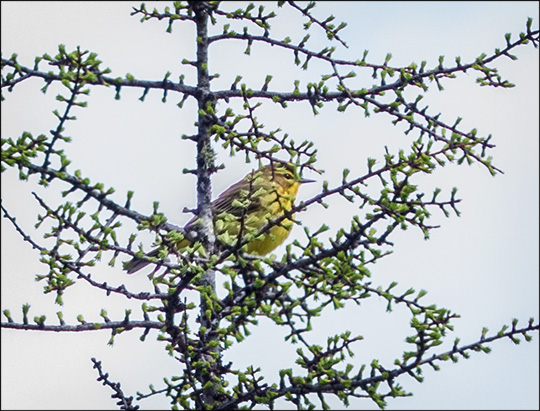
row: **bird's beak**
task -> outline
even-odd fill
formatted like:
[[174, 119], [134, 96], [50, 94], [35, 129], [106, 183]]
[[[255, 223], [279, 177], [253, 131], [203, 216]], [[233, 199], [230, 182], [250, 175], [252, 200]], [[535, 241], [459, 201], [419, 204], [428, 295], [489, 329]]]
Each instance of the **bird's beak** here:
[[317, 180], [305, 179], [301, 179], [300, 182], [302, 184], [311, 183], [316, 181]]

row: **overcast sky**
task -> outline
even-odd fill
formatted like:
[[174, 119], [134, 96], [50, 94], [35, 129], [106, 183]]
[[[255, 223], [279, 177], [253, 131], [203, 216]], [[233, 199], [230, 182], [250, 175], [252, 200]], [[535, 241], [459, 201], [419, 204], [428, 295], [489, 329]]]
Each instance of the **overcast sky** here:
[[[371, 268], [373, 285], [384, 287], [396, 280], [400, 285], [394, 290], [427, 289], [424, 303], [431, 302], [461, 314], [441, 351], [451, 348], [457, 336], [464, 345], [478, 340], [483, 326], [494, 333], [517, 317], [523, 327], [531, 316], [538, 319], [539, 303], [538, 293], [539, 205], [538, 52], [531, 45], [517, 49], [518, 61], [500, 60], [496, 64], [502, 75], [517, 86], [511, 90], [476, 87], [474, 73], [460, 74], [458, 79], [444, 81], [444, 92], [432, 87], [424, 100], [447, 124], [462, 116], [462, 130], [478, 129], [480, 135], [493, 134], [494, 162], [505, 174], [493, 177], [481, 166], [450, 166], [417, 180], [428, 194], [437, 186], [445, 193], [458, 186], [462, 216], [445, 218], [434, 209], [432, 223], [441, 225], [426, 242], [418, 229], [396, 233], [394, 253]], [[120, 100], [114, 100], [115, 90], [102, 87], [92, 89], [88, 108], [75, 110], [79, 121], [67, 124], [65, 133], [74, 139], [64, 148], [74, 170], [117, 191], [111, 198], [123, 205], [127, 190], [135, 190], [132, 208], [149, 215], [155, 200], [173, 224], [183, 225], [191, 217], [181, 211], [196, 206], [195, 179], [181, 170], [195, 167], [195, 146], [179, 136], [194, 133], [195, 105], [189, 101], [181, 111], [176, 105], [179, 96], [170, 94], [165, 104], [160, 93], [151, 91], [143, 104], [138, 100], [142, 91], [123, 89]], [[108, 347], [109, 332], [59, 334], [2, 330], [2, 409], [106, 409], [115, 407], [110, 390], [97, 382], [90, 358], [98, 357], [113, 381], [120, 381], [126, 393], [147, 392], [148, 383], [160, 389], [162, 378], [181, 373], [151, 332], [145, 343], [139, 342], [139, 331], [117, 336], [114, 347]], [[2, 57], [17, 53], [21, 64], [33, 67], [35, 55], [56, 54], [58, 44], [65, 44], [68, 52], [76, 47], [96, 52], [114, 77], [132, 74], [138, 79], [161, 80], [169, 70], [173, 81], [185, 73], [186, 84], [194, 85], [195, 70], [181, 64], [182, 59], [194, 60], [194, 31], [189, 22], [176, 24], [171, 35], [165, 32], [168, 23], [153, 21], [142, 24], [129, 11], [140, 2], [1, 2]], [[465, 63], [505, 45], [504, 34], [524, 31], [527, 17], [536, 18], [533, 27], [538, 28], [538, 2], [507, 2], [320, 2], [313, 14], [322, 19], [331, 13], [349, 25], [340, 34], [350, 48], [338, 47], [335, 57], [356, 61], [367, 48], [369, 62], [381, 63], [390, 51], [394, 67], [426, 60], [434, 68], [440, 55], [446, 56], [445, 65], [451, 66], [458, 55]], [[469, 360], [442, 364], [439, 373], [426, 368], [422, 385], [405, 377], [398, 382], [415, 396], [388, 401], [388, 409], [539, 409], [538, 332], [531, 343], [494, 342], [491, 355], [474, 353]], [[403, 127], [394, 127], [387, 116], [374, 114], [366, 119], [358, 109], [337, 114], [332, 103], [314, 117], [308, 104], [291, 104], [288, 111], [269, 103], [259, 118], [270, 131], [280, 127], [297, 141], [313, 140], [319, 152], [317, 166], [326, 173], [304, 175], [318, 182], [300, 189], [300, 200], [316, 195], [326, 179], [331, 187], [340, 184], [343, 167], [351, 168], [351, 176], [364, 174], [368, 156], [383, 161], [384, 149], [409, 148], [412, 136], [405, 136]], [[36, 252], [23, 242], [8, 221], [2, 218], [2, 309], [10, 309], [15, 321], [21, 321], [21, 304], [31, 303], [30, 317], [46, 314], [48, 324], [56, 324], [56, 311], [63, 311], [66, 323], [75, 324], [78, 313], [88, 321], [100, 321], [99, 312], [104, 307], [112, 320], [122, 319], [125, 306], [133, 308], [133, 318], [138, 318], [140, 304], [105, 295], [81, 283], [65, 292], [64, 308], [54, 304], [54, 295], [42, 295], [43, 284], [34, 282], [35, 274], [48, 272]], [[385, 302], [374, 297], [358, 308], [354, 303], [337, 312], [330, 308], [315, 324], [310, 341], [325, 344], [327, 336], [349, 330], [364, 337], [351, 361], [360, 366], [378, 358], [388, 369], [407, 347], [403, 339], [410, 334], [408, 310], [398, 307], [391, 313], [385, 313]], [[214, 90], [229, 88], [238, 73], [251, 88], [261, 87], [267, 74], [275, 75], [270, 88], [290, 92], [297, 78], [304, 86], [329, 68], [316, 63], [308, 73], [294, 66], [292, 54], [255, 45], [249, 58], [243, 54], [245, 45], [235, 40], [210, 47], [210, 70], [222, 76], [211, 84]], [[61, 87], [52, 86], [46, 95], [39, 92], [44, 83], [36, 79], [18, 84], [2, 105], [2, 138], [19, 136], [24, 131], [47, 134], [56, 126], [53, 110], [64, 108], [55, 98]], [[272, 382], [278, 370], [293, 366], [296, 348], [283, 343], [285, 331], [262, 321], [251, 338], [225, 352], [225, 359], [241, 367], [258, 364]], [[55, 204], [62, 204], [55, 192], [66, 187], [56, 183], [46, 190], [34, 183], [19, 183], [16, 169], [2, 173], [2, 201], [21, 225], [30, 233], [41, 210], [29, 192], [34, 191]], [[305, 226], [316, 229], [324, 222], [331, 227], [330, 235], [364, 212], [338, 198], [329, 200], [330, 209], [314, 206], [298, 216]], [[231, 157], [218, 145], [216, 158], [227, 167], [213, 177], [214, 196], [252, 169], [242, 155]], [[107, 257], [91, 274], [111, 284], [127, 283], [129, 289], [145, 291], [151, 287], [145, 275], [126, 277], [119, 267], [109, 269]], [[288, 14], [273, 27], [272, 36], [300, 38], [303, 20], [286, 7], [279, 10]], [[142, 409], [168, 408], [167, 398], [159, 397], [140, 402]], [[351, 408], [377, 409], [370, 400], [353, 399]], [[358, 88], [372, 86], [371, 71], [358, 75]], [[306, 46], [319, 51], [326, 36], [319, 32]], [[295, 227], [289, 241], [305, 239], [301, 227]], [[166, 2], [150, 2], [147, 6], [162, 9]], [[222, 5], [233, 11], [239, 4]], [[333, 407], [341, 408], [339, 401], [330, 401]], [[285, 250], [281, 247], [274, 252], [279, 257]], [[132, 226], [125, 225], [124, 239]]]

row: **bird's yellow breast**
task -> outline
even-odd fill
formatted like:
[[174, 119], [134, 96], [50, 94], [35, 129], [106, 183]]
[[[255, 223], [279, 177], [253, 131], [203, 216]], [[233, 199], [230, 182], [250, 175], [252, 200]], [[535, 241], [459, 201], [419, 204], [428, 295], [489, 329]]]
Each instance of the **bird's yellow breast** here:
[[[272, 184], [272, 188], [267, 188], [266, 192], [261, 195], [259, 200], [261, 205], [258, 210], [250, 212], [243, 219], [218, 223], [217, 231], [226, 232], [231, 237], [237, 237], [242, 229], [241, 237], [251, 234], [254, 235], [262, 228], [271, 221], [281, 217], [284, 213], [292, 208], [295, 197], [298, 190], [299, 184], [293, 184], [289, 187], [285, 188], [278, 184]], [[270, 230], [247, 243], [247, 252], [251, 254], [262, 255], [268, 254], [284, 242], [290, 233], [293, 223], [291, 219], [287, 218], [269, 229]]]

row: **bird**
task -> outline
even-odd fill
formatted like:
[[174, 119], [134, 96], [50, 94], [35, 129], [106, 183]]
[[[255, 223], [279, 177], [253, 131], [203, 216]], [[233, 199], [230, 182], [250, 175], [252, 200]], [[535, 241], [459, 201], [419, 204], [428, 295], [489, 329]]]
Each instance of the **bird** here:
[[[211, 208], [216, 238], [223, 243], [234, 244], [237, 239], [246, 239], [246, 245], [245, 250], [248, 254], [260, 256], [266, 255], [283, 243], [289, 235], [292, 228], [294, 215], [284, 217], [281, 221], [260, 235], [256, 235], [268, 222], [277, 219], [292, 209], [300, 186], [315, 181], [301, 178], [296, 171], [296, 167], [291, 163], [273, 161], [269, 164], [251, 172], [220, 194], [211, 204]], [[128, 274], [132, 274], [138, 271], [151, 262], [135, 257], [123, 265]], [[195, 215], [184, 227], [184, 233], [193, 232], [199, 220]], [[178, 251], [190, 245], [191, 241], [186, 237], [174, 245]], [[147, 257], [158, 257], [159, 249], [148, 252]]]

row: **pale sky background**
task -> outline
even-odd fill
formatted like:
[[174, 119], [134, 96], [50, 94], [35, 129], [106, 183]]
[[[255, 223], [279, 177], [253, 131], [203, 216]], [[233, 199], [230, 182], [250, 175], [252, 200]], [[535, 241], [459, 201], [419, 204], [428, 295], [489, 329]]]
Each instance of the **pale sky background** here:
[[[517, 86], [513, 90], [475, 87], [475, 73], [461, 74], [458, 80], [446, 80], [443, 93], [433, 86], [425, 99], [432, 113], [443, 112], [441, 119], [451, 124], [460, 115], [464, 131], [476, 127], [481, 135], [493, 134], [494, 164], [506, 172], [494, 178], [481, 166], [450, 166], [417, 180], [430, 196], [434, 187], [441, 187], [446, 195], [456, 185], [463, 216], [446, 219], [434, 209], [432, 223], [441, 225], [426, 242], [418, 229], [394, 234], [394, 253], [371, 268], [373, 284], [385, 287], [397, 280], [396, 294], [411, 288], [428, 290], [423, 303], [435, 303], [460, 314], [440, 351], [449, 350], [457, 336], [464, 345], [476, 341], [485, 325], [493, 334], [516, 317], [524, 327], [531, 315], [538, 319], [539, 304], [538, 291], [539, 207], [538, 52], [531, 45], [517, 49], [518, 62], [503, 59], [495, 63], [502, 75]], [[138, 99], [143, 91], [123, 89], [120, 101], [114, 100], [115, 89], [92, 88], [88, 108], [75, 110], [79, 121], [68, 123], [65, 133], [74, 140], [63, 148], [72, 162], [70, 170], [80, 169], [83, 175], [117, 189], [112, 199], [124, 205], [127, 190], [135, 190], [132, 208], [148, 215], [155, 200], [172, 223], [182, 225], [191, 217], [180, 210], [195, 207], [194, 177], [181, 174], [183, 168], [195, 168], [194, 145], [179, 138], [194, 131], [195, 107], [191, 99], [182, 111], [175, 107], [180, 98], [172, 92], [164, 105], [158, 91], [151, 91], [143, 104]], [[152, 331], [144, 344], [139, 341], [140, 330], [117, 336], [114, 347], [108, 347], [109, 331], [63, 334], [2, 330], [1, 409], [115, 409], [111, 390], [97, 382], [90, 358], [97, 357], [113, 381], [120, 381], [125, 393], [148, 392], [149, 383], [160, 389], [162, 378], [180, 374], [176, 360], [170, 359]], [[194, 84], [194, 69], [179, 62], [194, 59], [194, 28], [189, 22], [175, 24], [172, 35], [165, 32], [168, 23], [153, 21], [142, 24], [129, 11], [140, 2], [1, 2], [2, 56], [8, 58], [15, 51], [21, 64], [33, 67], [35, 55], [56, 54], [58, 44], [65, 44], [68, 52], [78, 46], [96, 52], [114, 77], [131, 73], [138, 79], [161, 80], [168, 70], [173, 80], [185, 73], [187, 84]], [[457, 55], [466, 63], [505, 44], [504, 34], [524, 31], [527, 17], [533, 17], [538, 28], [538, 2], [321, 2], [313, 13], [322, 19], [331, 13], [349, 26], [340, 33], [350, 48], [339, 47], [334, 57], [355, 60], [368, 48], [368, 61], [381, 64], [389, 51], [394, 55], [390, 65], [398, 66], [426, 60], [431, 69], [444, 54], [445, 65], [452, 66]], [[425, 367], [422, 385], [405, 376], [397, 381], [415, 396], [388, 400], [388, 409], [539, 409], [539, 356], [538, 333], [533, 333], [533, 341], [516, 346], [508, 340], [492, 343], [492, 354], [473, 353], [469, 360], [442, 363], [439, 373]], [[268, 107], [260, 110], [260, 120], [271, 130], [280, 127], [297, 141], [312, 139], [319, 151], [317, 167], [325, 170], [325, 175], [307, 174], [319, 182], [300, 189], [301, 200], [317, 194], [324, 179], [333, 187], [340, 183], [343, 167], [358, 176], [366, 171], [366, 157], [383, 158], [384, 146], [407, 149], [414, 134], [407, 136], [383, 114], [365, 118], [358, 109], [339, 114], [330, 103], [315, 118], [308, 103], [290, 104], [289, 111], [267, 102]], [[30, 317], [46, 314], [48, 324], [57, 324], [56, 311], [63, 311], [66, 323], [75, 324], [78, 313], [88, 321], [100, 321], [99, 312], [104, 307], [112, 320], [121, 320], [125, 306], [133, 308], [132, 318], [140, 318], [140, 303], [107, 296], [82, 282], [66, 291], [63, 308], [54, 304], [54, 295], [42, 295], [43, 284], [34, 282], [35, 274], [47, 272], [35, 251], [19, 237], [9, 222], [2, 218], [2, 309], [10, 309], [15, 321], [22, 321], [21, 304], [31, 303]], [[310, 341], [325, 345], [326, 337], [349, 330], [366, 338], [354, 346], [357, 355], [349, 362], [369, 365], [375, 357], [388, 369], [407, 347], [403, 339], [410, 334], [408, 309], [397, 306], [390, 315], [383, 300], [372, 298], [359, 307], [352, 303], [338, 312], [330, 308], [315, 322]], [[317, 63], [309, 73], [294, 66], [292, 53], [255, 45], [250, 58], [243, 55], [244, 44], [234, 40], [210, 47], [210, 70], [222, 76], [211, 84], [214, 90], [228, 88], [238, 73], [251, 88], [261, 87], [267, 74], [275, 75], [270, 88], [290, 92], [297, 78], [303, 89], [329, 68]], [[61, 87], [51, 86], [47, 95], [40, 92], [43, 82], [36, 79], [18, 84], [2, 105], [2, 137], [18, 137], [25, 130], [37, 135], [57, 126], [51, 110], [65, 107], [54, 99]], [[283, 342], [284, 331], [262, 320], [249, 339], [226, 352], [224, 360], [240, 367], [259, 365], [271, 383], [279, 369], [294, 367], [295, 348]], [[42, 211], [29, 192], [36, 191], [53, 204], [62, 204], [55, 192], [66, 187], [55, 183], [47, 190], [37, 186], [35, 177], [28, 183], [18, 182], [16, 169], [2, 173], [2, 202], [29, 233]], [[328, 210], [313, 206], [297, 217], [314, 231], [324, 221], [331, 227], [331, 236], [355, 214], [364, 215], [357, 207], [335, 197]], [[251, 169], [242, 156], [233, 157], [217, 146], [218, 161], [227, 166], [213, 178], [214, 196]], [[133, 291], [151, 290], [145, 274], [127, 278], [121, 270], [107, 267], [108, 258], [91, 272], [93, 277], [114, 285], [124, 283]], [[302, 19], [292, 12], [273, 25], [273, 37], [300, 39]], [[160, 396], [139, 403], [143, 409], [169, 408], [168, 399]], [[351, 399], [351, 409], [378, 409], [371, 400]], [[369, 69], [354, 84], [359, 88], [372, 86]], [[319, 32], [306, 46], [318, 51], [325, 36]], [[295, 227], [289, 241], [305, 239], [301, 227]], [[147, 2], [148, 9], [163, 8], [165, 2]], [[121, 232], [125, 239], [131, 227], [128, 223]], [[330, 400], [332, 407], [342, 408], [340, 401]], [[223, 5], [233, 11], [238, 4]]]

